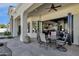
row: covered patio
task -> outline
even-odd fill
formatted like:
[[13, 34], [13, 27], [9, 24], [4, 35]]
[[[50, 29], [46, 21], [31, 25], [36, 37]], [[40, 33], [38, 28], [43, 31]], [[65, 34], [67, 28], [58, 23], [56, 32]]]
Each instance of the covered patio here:
[[[56, 7], [57, 11], [53, 9], [50, 11], [49, 11], [52, 4], [53, 3], [48, 3], [46, 4], [47, 3], [43, 4], [40, 6], [36, 8], [32, 11], [28, 13], [28, 16], [27, 23], [31, 24], [29, 25], [29, 29], [27, 24], [27, 27], [29, 31], [28, 33], [30, 36], [31, 37], [37, 38], [38, 25], [38, 21], [40, 21], [39, 26], [39, 32], [42, 33], [43, 33], [44, 26], [44, 22], [46, 22], [45, 26], [48, 26], [49, 24], [52, 25], [53, 27], [51, 28], [55, 27], [56, 28], [57, 27], [56, 31], [57, 30], [59, 25], [63, 27], [61, 28], [66, 30], [71, 34], [72, 38], [72, 43], [73, 41], [73, 32], [74, 32], [73, 28], [74, 30], [73, 26], [74, 26], [72, 21], [74, 21], [72, 16], [74, 13], [73, 11], [75, 10], [71, 11], [73, 12], [70, 12], [72, 6], [75, 6], [77, 4], [67, 4], [61, 3], [63, 4], [59, 3], [61, 4], [58, 3], [53, 5], [56, 6], [61, 5], [61, 7], [57, 8]], [[54, 26], [53, 25], [57, 24], [58, 25]], [[70, 13], [71, 15], [69, 15]], [[58, 24], [59, 23], [61, 24]]]
[[[52, 3], [47, 3], [49, 4], [45, 3], [43, 4], [28, 4], [27, 3], [27, 7], [25, 9], [24, 7], [26, 6], [26, 4], [22, 4], [21, 8], [19, 7], [20, 8], [15, 10], [17, 10], [14, 16], [14, 21], [16, 19], [17, 21], [17, 16], [18, 18], [19, 16], [20, 22], [19, 21], [21, 33], [20, 36], [20, 40], [24, 42], [27, 42], [26, 35], [27, 37], [27, 33], [30, 37], [35, 38], [37, 38], [37, 22], [40, 21], [41, 21], [40, 24], [40, 30], [39, 28], [41, 34], [43, 30], [42, 26], [42, 22], [45, 21], [53, 20], [51, 21], [58, 19], [60, 19], [64, 17], [67, 17], [67, 19], [68, 22], [67, 26], [65, 26], [68, 30], [70, 33], [70, 34], [74, 34], [72, 35], [73, 39], [73, 44], [79, 45], [79, 40], [77, 39], [79, 39], [78, 35], [79, 37], [78, 28], [79, 30], [78, 25], [78, 23], [79, 19], [78, 21], [79, 16], [78, 12], [79, 14], [79, 9], [78, 11], [79, 7], [79, 4], [72, 4], [66, 3], [68, 4], [61, 3], [63, 4], [59, 3], [54, 3], [55, 6], [61, 5], [61, 7], [57, 8], [57, 11], [56, 11], [52, 9], [49, 13], [49, 8], [51, 7]], [[70, 23], [72, 22], [72, 20], [70, 21], [68, 21], [69, 20], [71, 19], [73, 19], [73, 20], [73, 24], [75, 25], [71, 25]], [[18, 32], [14, 30], [16, 30], [16, 28], [13, 30], [16, 34]], [[23, 11], [22, 8], [24, 8]], [[18, 23], [15, 23], [16, 21], [14, 23], [16, 24]], [[18, 36], [15, 34], [14, 34], [14, 35]], [[73, 18], [72, 16], [73, 14]], [[63, 24], [62, 22], [61, 24]], [[16, 27], [15, 25], [14, 27]]]

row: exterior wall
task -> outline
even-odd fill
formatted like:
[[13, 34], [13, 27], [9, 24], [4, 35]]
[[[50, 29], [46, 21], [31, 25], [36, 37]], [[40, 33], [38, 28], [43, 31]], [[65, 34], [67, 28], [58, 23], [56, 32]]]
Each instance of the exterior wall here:
[[75, 44], [79, 45], [79, 14], [75, 14], [74, 17], [74, 34], [73, 32], [74, 36], [74, 44]]
[[7, 28], [8, 26], [8, 31], [11, 32], [11, 25], [9, 23], [8, 25]]
[[10, 19], [9, 30], [11, 33], [12, 35], [13, 31], [13, 17], [11, 15]]
[[18, 33], [17, 35], [18, 31], [18, 23], [16, 19], [14, 19], [13, 22], [13, 37], [19, 36], [18, 35]]
[[9, 26], [9, 32], [10, 30], [12, 37], [13, 35], [13, 25], [14, 19], [13, 21], [13, 16], [15, 13], [15, 7], [11, 6], [8, 8], [8, 13], [10, 21]]

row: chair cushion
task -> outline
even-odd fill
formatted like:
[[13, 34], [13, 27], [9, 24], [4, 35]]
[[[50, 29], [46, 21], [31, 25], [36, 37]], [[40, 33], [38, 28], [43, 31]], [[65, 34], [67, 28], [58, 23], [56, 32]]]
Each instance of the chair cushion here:
[[56, 39], [56, 32], [53, 32], [52, 30], [51, 34], [51, 38], [52, 40]]
[[45, 35], [46, 34], [40, 33], [40, 35], [41, 41], [46, 42]]

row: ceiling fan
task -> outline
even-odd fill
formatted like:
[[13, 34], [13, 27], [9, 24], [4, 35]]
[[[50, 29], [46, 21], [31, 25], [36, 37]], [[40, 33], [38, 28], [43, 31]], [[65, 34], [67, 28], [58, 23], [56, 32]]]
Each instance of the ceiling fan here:
[[55, 11], [57, 11], [57, 8], [61, 7], [62, 5], [55, 6], [53, 3], [50, 8], [45, 8], [50, 10], [49, 11], [49, 12], [53, 9]]

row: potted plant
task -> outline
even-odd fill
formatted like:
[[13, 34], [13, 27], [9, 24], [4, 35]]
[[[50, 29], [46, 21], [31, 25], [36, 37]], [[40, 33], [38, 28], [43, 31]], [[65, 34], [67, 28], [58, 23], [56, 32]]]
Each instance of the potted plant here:
[[12, 38], [11, 33], [12, 32], [7, 31], [3, 33], [5, 34], [4, 35], [8, 38]]

